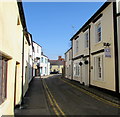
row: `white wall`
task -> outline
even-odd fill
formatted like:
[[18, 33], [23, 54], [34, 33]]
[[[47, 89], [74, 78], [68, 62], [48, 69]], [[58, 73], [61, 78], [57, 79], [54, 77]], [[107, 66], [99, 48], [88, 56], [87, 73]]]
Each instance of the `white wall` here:
[[33, 43], [34, 51], [33, 55], [34, 57], [33, 56], [34, 61], [33, 68], [33, 78], [35, 75], [35, 69], [37, 69], [37, 64], [41, 65], [40, 64], [40, 58], [39, 60], [35, 59], [38, 58], [36, 57], [41, 58], [41, 54], [42, 48], [41, 46], [34, 42]]
[[[46, 56], [42, 55], [41, 56], [40, 61], [41, 59], [40, 64], [40, 68], [41, 70], [42, 68], [42, 72], [40, 69], [41, 72], [41, 76], [45, 76], [50, 74], [50, 63], [48, 62], [48, 58]], [[43, 63], [42, 61], [41, 57], [42, 59], [43, 57]], [[46, 72], [45, 70], [46, 68]], [[46, 60], [47, 60], [47, 61], [46, 62]]]

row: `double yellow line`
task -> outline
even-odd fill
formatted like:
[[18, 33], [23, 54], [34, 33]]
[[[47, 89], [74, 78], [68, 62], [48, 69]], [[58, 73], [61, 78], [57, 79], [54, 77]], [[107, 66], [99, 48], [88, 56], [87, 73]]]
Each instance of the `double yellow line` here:
[[53, 96], [46, 83], [44, 80], [45, 79], [42, 79], [43, 85], [48, 98], [53, 110], [58, 117], [62, 116], [63, 117], [63, 116], [66, 117], [65, 114], [59, 106]]
[[116, 107], [116, 108], [120, 108], [120, 105], [105, 99], [94, 94], [79, 87], [64, 80], [60, 78], [58, 78], [67, 84], [73, 87], [74, 88], [75, 88], [80, 91], [98, 100], [110, 105]]

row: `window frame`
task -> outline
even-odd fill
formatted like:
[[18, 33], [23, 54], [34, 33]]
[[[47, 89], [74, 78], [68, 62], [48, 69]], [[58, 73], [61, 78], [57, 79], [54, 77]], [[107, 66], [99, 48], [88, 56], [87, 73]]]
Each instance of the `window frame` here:
[[79, 40], [77, 38], [75, 42], [76, 46], [76, 53], [78, 53], [79, 49]]
[[41, 63], [43, 63], [43, 57], [41, 57]]
[[[87, 29], [84, 34], [84, 47], [87, 48], [89, 47], [89, 30]], [[86, 41], [86, 34], [88, 34], [88, 39]]]
[[[103, 54], [99, 54], [99, 55], [94, 56], [94, 80], [100, 81], [104, 81], [104, 55]], [[98, 62], [98, 60], [96, 59], [100, 58], [101, 60], [100, 67], [101, 65], [101, 79], [99, 76], [99, 72], [98, 65], [99, 67]]]
[[80, 74], [80, 70], [79, 63], [75, 63], [75, 76], [79, 76]]
[[[0, 67], [1, 71], [1, 75], [0, 78], [1, 78], [0, 89], [1, 87], [0, 92], [0, 106], [7, 98], [7, 78], [8, 64], [8, 59], [5, 58], [0, 56], [0, 59], [1, 63], [0, 61], [1, 69]], [[2, 66], [1, 64], [2, 62]], [[4, 72], [4, 70], [5, 70], [5, 71]], [[2, 76], [3, 77], [1, 77], [1, 76]]]
[[[102, 42], [102, 23], [100, 18], [95, 24], [95, 43], [97, 44]], [[98, 28], [99, 24], [101, 28], [101, 40], [99, 42], [98, 37], [99, 39], [98, 34]]]
[[39, 53], [39, 46], [37, 44], [37, 53]]

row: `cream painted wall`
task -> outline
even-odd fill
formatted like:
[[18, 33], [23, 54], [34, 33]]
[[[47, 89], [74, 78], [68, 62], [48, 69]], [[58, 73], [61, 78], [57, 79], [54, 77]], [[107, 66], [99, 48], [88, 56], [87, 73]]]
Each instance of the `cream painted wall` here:
[[56, 72], [57, 71], [59, 70], [59, 73], [63, 73], [62, 72], [63, 65], [60, 65], [58, 68], [58, 65], [51, 65], [50, 71], [53, 72], [55, 68]]
[[28, 84], [29, 80], [28, 82], [29, 78], [29, 64], [28, 60], [29, 54], [29, 45], [25, 36], [24, 37], [24, 68], [23, 81], [23, 92], [24, 90], [23, 95], [25, 95], [25, 94], [28, 89]]
[[18, 8], [16, 0], [13, 1], [15, 2], [0, 2], [0, 45], [1, 43], [0, 50], [2, 52], [13, 58], [10, 60], [8, 60], [8, 67], [7, 84], [7, 98], [0, 106], [0, 116], [3, 115], [10, 115], [14, 114], [14, 92], [15, 74], [15, 70], [16, 62], [19, 62], [19, 70], [18, 68], [19, 73], [17, 77], [17, 94], [18, 94], [16, 98], [16, 103], [20, 103], [21, 87], [21, 74], [22, 70], [21, 66], [22, 58], [21, 52], [22, 54], [22, 34], [23, 36], [21, 29], [22, 31], [22, 27], [20, 24], [18, 27], [17, 22], [19, 15]]
[[72, 49], [69, 50], [69, 51], [65, 53], [65, 58], [66, 56], [65, 61], [65, 77], [71, 79], [72, 79]]
[[[90, 61], [87, 59], [89, 58], [80, 58], [78, 59], [73, 61], [73, 65], [74, 67], [77, 62], [79, 64], [81, 61], [83, 64], [82, 66], [78, 66], [80, 67], [79, 72], [80, 70], [80, 74], [81, 75], [77, 76], [74, 74], [75, 73], [75, 69], [73, 67], [73, 79], [81, 82], [82, 83], [86, 84], [84, 85], [89, 85], [89, 69], [88, 68], [89, 64], [87, 65], [84, 64], [85, 59], [86, 60]], [[79, 49], [78, 53], [74, 52], [76, 51], [76, 41], [78, 40], [73, 40], [73, 58], [77, 57], [81, 55], [85, 55], [83, 56], [89, 55], [89, 46], [87, 49], [85, 46], [85, 34], [88, 30], [89, 33], [89, 29], [88, 28], [85, 32], [81, 32], [78, 34], [79, 38], [78, 37], [79, 48], [77, 49]]]
[[[103, 88], [110, 90], [115, 91], [115, 67], [114, 50], [114, 38], [113, 17], [113, 8], [112, 3], [102, 12], [103, 14], [103, 15], [100, 20], [101, 21], [102, 29], [102, 40], [101, 42], [96, 44], [95, 41], [95, 24], [91, 23], [91, 53], [105, 48], [103, 45], [103, 42], [106, 42], [112, 44], [110, 45], [111, 53], [112, 58], [111, 56], [111, 58], [107, 58], [103, 57], [103, 78], [104, 80], [100, 81], [102, 80], [95, 80], [94, 69], [95, 69], [94, 62], [94, 57], [100, 54], [92, 55], [91, 58], [91, 66], [93, 66], [93, 69], [91, 71], [91, 78], [90, 82], [92, 86], [93, 85]], [[103, 55], [104, 57], [104, 52], [102, 53]]]
[[[94, 57], [99, 55], [99, 54], [93, 55], [91, 55], [91, 67], [92, 65], [93, 69], [91, 69], [91, 75], [90, 84], [96, 86], [110, 90], [115, 91], [115, 67], [114, 50], [114, 36], [113, 19], [113, 9], [112, 2], [108, 7], [103, 10], [103, 16], [96, 22], [94, 23], [91, 22], [90, 24], [91, 26], [90, 30], [91, 48], [91, 53], [106, 48], [103, 45], [104, 42], [112, 44], [110, 45], [111, 53], [112, 58], [105, 58], [104, 53], [104, 52], [102, 53], [104, 57], [103, 56], [103, 61], [104, 67], [103, 65], [104, 71], [103, 69], [104, 74], [104, 76], [103, 74], [104, 80], [102, 81], [98, 80], [94, 80], [96, 79], [94, 74], [95, 74], [94, 68], [95, 70], [94, 61]], [[88, 47], [87, 50], [84, 45], [85, 42], [84, 37], [85, 32], [81, 32], [77, 35], [79, 36], [78, 40], [79, 46], [79, 50], [76, 54], [76, 40], [73, 39], [73, 58], [77, 57], [83, 54], [86, 55], [90, 54], [89, 53]], [[75, 73], [74, 65], [75, 67], [75, 64], [80, 62], [80, 61], [84, 62], [84, 58], [80, 58], [78, 59], [73, 61], [73, 79], [82, 82], [86, 82], [86, 77], [88, 78], [89, 76], [89, 69], [84, 64], [82, 67], [82, 73], [80, 70], [80, 76], [75, 76], [74, 71]], [[102, 33], [102, 41], [98, 43], [96, 43], [95, 38], [95, 27], [97, 22], [99, 22], [100, 21], [101, 21]], [[88, 80], [87, 82], [89, 82], [89, 78]], [[90, 59], [88, 58], [87, 58], [88, 60]], [[88, 69], [87, 71], [85, 70]], [[86, 75], [87, 73], [87, 77]], [[101, 55], [101, 52], [100, 54]], [[80, 69], [81, 71], [81, 68]]]
[[[85, 48], [85, 34], [87, 30], [88, 32], [88, 28], [85, 32], [81, 32], [78, 34], [79, 38], [75, 40], [73, 40], [73, 58], [74, 58], [83, 54], [86, 55], [90, 54], [89, 53], [89, 52], [88, 48]], [[78, 45], [79, 45], [77, 54], [76, 51], [76, 42], [78, 39]]]

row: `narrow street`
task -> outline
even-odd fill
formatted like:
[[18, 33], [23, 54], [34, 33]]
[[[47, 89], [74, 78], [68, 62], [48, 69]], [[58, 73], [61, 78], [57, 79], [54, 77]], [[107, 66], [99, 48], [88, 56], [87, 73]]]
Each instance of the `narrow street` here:
[[120, 107], [119, 105], [109, 101], [101, 98], [96, 95], [84, 90], [78, 86], [74, 85], [71, 81], [65, 79], [58, 75], [53, 75], [53, 76], [41, 78], [35, 78], [30, 85], [31, 85], [25, 97], [23, 108], [23, 109], [15, 109], [16, 115], [60, 115], [64, 116], [71, 115], [119, 115], [120, 113]]

